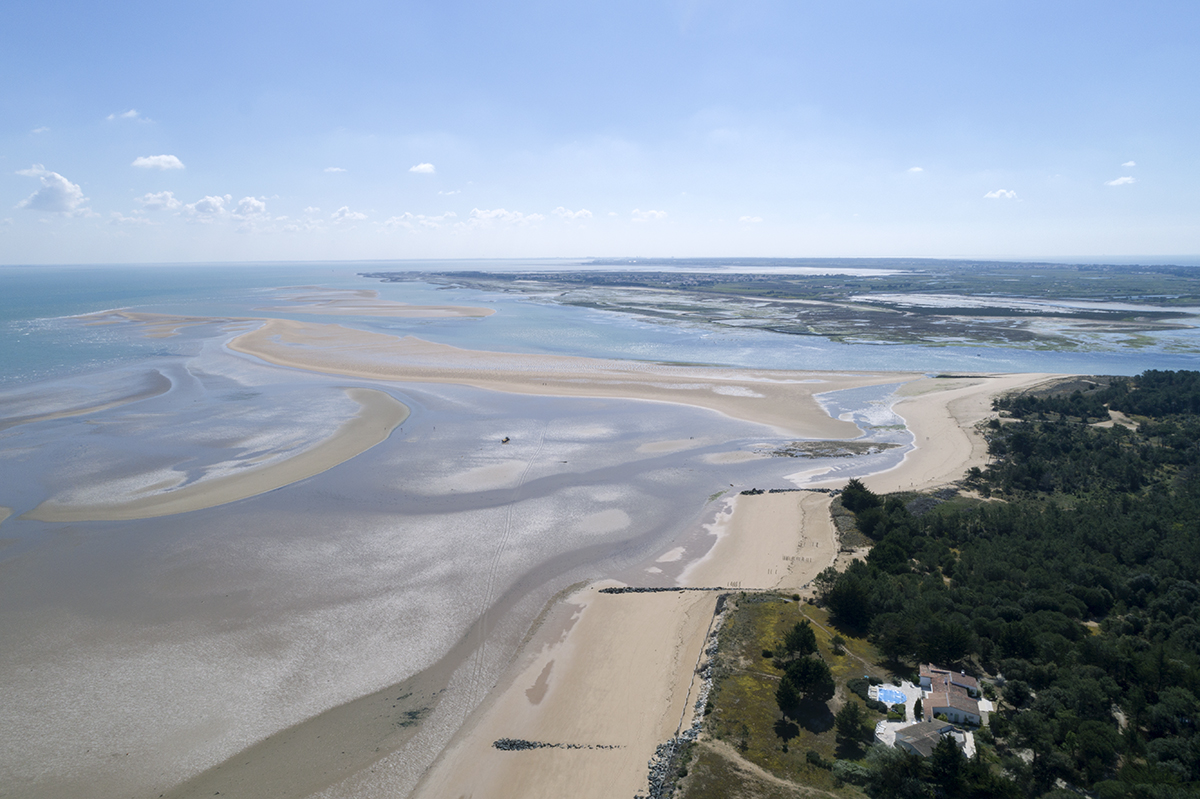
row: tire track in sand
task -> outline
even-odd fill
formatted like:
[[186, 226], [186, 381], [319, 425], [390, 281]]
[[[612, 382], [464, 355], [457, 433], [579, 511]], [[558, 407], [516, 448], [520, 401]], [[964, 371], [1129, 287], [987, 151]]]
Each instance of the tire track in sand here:
[[493, 602], [501, 559], [511, 537], [514, 511], [521, 490], [544, 447], [547, 425], [542, 428], [538, 443], [521, 474], [506, 506], [502, 531], [496, 547], [488, 566], [484, 587], [483, 604], [480, 623], [478, 627], [480, 640], [472, 659], [472, 669], [469, 683], [473, 688], [480, 685], [486, 662], [488, 631], [487, 617]]

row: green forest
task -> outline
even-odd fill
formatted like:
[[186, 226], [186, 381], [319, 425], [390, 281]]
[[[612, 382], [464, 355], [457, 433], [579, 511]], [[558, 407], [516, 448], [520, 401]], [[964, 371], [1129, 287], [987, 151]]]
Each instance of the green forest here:
[[[876, 796], [1078, 796], [1071, 788], [1105, 799], [1128, 797], [1155, 799], [1200, 795], [1200, 432], [1200, 372], [1148, 371], [1137, 377], [1104, 379], [1084, 390], [1005, 398], [995, 404], [1005, 417], [986, 427], [993, 464], [969, 474], [965, 484], [977, 498], [958, 497], [938, 504], [910, 495], [877, 496], [853, 480], [841, 498], [873, 545], [868, 557], [839, 573], [829, 569], [817, 579], [818, 594], [837, 625], [849, 633], [866, 634], [898, 672], [924, 661], [961, 667], [980, 676], [1003, 679], [1002, 701], [978, 736], [995, 754], [1009, 784], [984, 787], [965, 762], [950, 778], [931, 779], [930, 766], [896, 756], [867, 789]], [[1091, 424], [1109, 418], [1109, 408], [1125, 414], [1131, 426]]]

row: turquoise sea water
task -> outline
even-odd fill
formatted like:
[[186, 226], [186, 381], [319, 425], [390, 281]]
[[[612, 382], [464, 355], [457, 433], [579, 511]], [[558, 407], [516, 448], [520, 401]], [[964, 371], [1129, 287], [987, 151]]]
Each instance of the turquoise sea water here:
[[[375, 289], [384, 298], [415, 304], [465, 304], [494, 306], [498, 313], [485, 319], [411, 320], [322, 316], [321, 320], [403, 335], [407, 334], [468, 348], [771, 368], [846, 370], [1052, 372], [1131, 375], [1148, 368], [1195, 368], [1199, 359], [1194, 354], [1171, 352], [1160, 344], [1136, 349], [1078, 352], [1020, 350], [1016, 348], [851, 344], [752, 330], [716, 329], [688, 323], [662, 323], [622, 314], [559, 305], [518, 295], [436, 287], [418, 283], [386, 283], [358, 276], [367, 271], [561, 268], [563, 261], [447, 262], [242, 264], [0, 268], [0, 385], [11, 385], [108, 368], [163, 356], [185, 355], [195, 347], [194, 334], [164, 339], [144, 339], [119, 327], [83, 326], [70, 317], [115, 308], [202, 316], [294, 316], [286, 311], [256, 309], [273, 304], [273, 289], [286, 286]], [[1200, 331], [1182, 334], [1200, 343]]]

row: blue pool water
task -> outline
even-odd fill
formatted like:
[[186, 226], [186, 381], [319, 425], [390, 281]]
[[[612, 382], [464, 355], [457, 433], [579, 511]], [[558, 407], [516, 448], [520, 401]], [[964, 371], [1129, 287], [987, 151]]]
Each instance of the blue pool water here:
[[906, 702], [906, 695], [901, 691], [895, 688], [881, 686], [878, 691], [879, 700], [889, 705], [902, 704]]

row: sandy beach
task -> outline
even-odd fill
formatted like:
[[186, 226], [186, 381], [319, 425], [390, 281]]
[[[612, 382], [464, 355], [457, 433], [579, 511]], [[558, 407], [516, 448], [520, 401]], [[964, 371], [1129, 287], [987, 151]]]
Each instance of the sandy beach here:
[[906, 383], [898, 393], [903, 397], [893, 408], [913, 434], [915, 447], [896, 468], [865, 477], [863, 483], [873, 490], [882, 493], [905, 490], [924, 490], [948, 484], [961, 478], [970, 467], [984, 467], [988, 461], [987, 443], [975, 428], [979, 423], [993, 415], [992, 400], [995, 396], [1031, 387], [1061, 376], [1044, 373], [1025, 373], [943, 378], [924, 378]]
[[[486, 703], [475, 714], [418, 785], [416, 797], [601, 797], [632, 795], [647, 788], [647, 763], [657, 747], [690, 721], [689, 690], [695, 691], [695, 668], [716, 603], [716, 592], [693, 592], [607, 595], [598, 593], [599, 583], [574, 594], [556, 608], [557, 625], [539, 632]], [[685, 570], [678, 581], [685, 586], [798, 590], [834, 561], [839, 547], [829, 513], [830, 496], [815, 491], [740, 496], [727, 500], [708, 530], [718, 539], [708, 553]], [[921, 379], [908, 384], [897, 408], [918, 438], [919, 445], [900, 466], [866, 481], [880, 491], [927, 487], [958, 478], [969, 466], [986, 464], [986, 449], [973, 426], [988, 416], [993, 395], [1048, 380], [1051, 375], [1004, 375], [962, 379]], [[546, 747], [530, 751], [501, 751], [492, 744], [503, 737], [548, 743], [603, 744], [617, 749], [567, 749]]]
[[409, 415], [408, 408], [384, 392], [372, 389], [352, 388], [345, 391], [360, 407], [358, 414], [343, 424], [332, 436], [280, 463], [248, 469], [241, 473], [214, 478], [178, 487], [160, 486], [146, 496], [93, 505], [69, 504], [48, 500], [21, 517], [52, 522], [107, 521], [142, 519], [181, 513], [215, 506], [262, 494], [321, 473], [358, 455], [386, 439]]
[[[529, 644], [507, 678], [468, 723], [417, 788], [415, 797], [595, 797], [632, 796], [646, 788], [648, 762], [659, 745], [691, 722], [699, 680], [694, 674], [716, 605], [719, 591], [603, 594], [598, 590], [615, 583], [606, 581], [586, 587], [563, 601]], [[838, 551], [828, 512], [829, 495], [812, 491], [732, 497], [711, 527], [718, 540], [708, 554], [685, 572], [680, 583], [691, 587], [798, 588], [828, 566]], [[502, 737], [554, 744], [604, 745], [605, 749], [547, 747], [529, 751], [502, 751], [492, 745]]]
[[549, 355], [532, 355], [466, 350], [409, 336], [402, 338], [335, 325], [268, 319], [259, 329], [237, 336], [228, 345], [230, 349], [278, 365], [342, 376], [405, 382], [455, 383], [511, 393], [588, 397], [613, 397], [675, 403], [707, 408], [735, 418], [771, 425], [786, 434], [812, 438], [854, 438], [860, 433], [853, 423], [830, 418], [821, 408], [813, 394], [858, 386], [894, 383], [916, 376], [896, 373], [829, 373], [727, 369]]
[[[504, 688], [469, 723], [469, 732], [449, 748], [413, 795], [419, 797], [633, 796], [645, 783], [646, 762], [660, 743], [673, 736], [688, 707], [689, 680], [714, 611], [715, 596], [706, 592], [604, 595], [598, 591], [612, 582], [591, 585], [562, 601], [529, 648], [531, 652]], [[559, 745], [527, 751], [500, 751], [491, 744], [505, 737]]]

